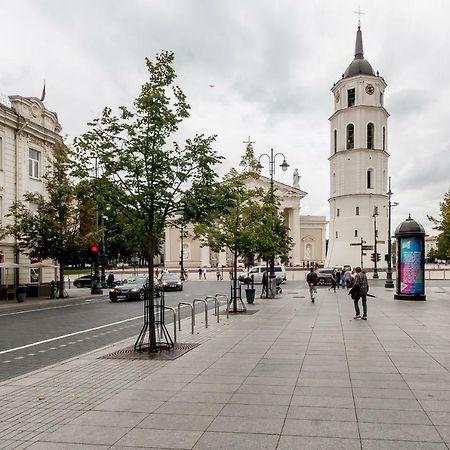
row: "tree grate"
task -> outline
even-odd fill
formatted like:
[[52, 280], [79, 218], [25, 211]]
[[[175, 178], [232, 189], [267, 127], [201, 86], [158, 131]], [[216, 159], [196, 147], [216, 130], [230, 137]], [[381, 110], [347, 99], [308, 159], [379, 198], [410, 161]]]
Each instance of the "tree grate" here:
[[[258, 312], [260, 310], [251, 310], [247, 309], [246, 311], [239, 310], [235, 313], [234, 311], [230, 310], [229, 309], [229, 314], [231, 315], [235, 314], [236, 315], [252, 315]], [[226, 311], [222, 311], [221, 313], [220, 311], [220, 315], [226, 315]]]
[[175, 349], [162, 349], [160, 352], [152, 353], [145, 351], [138, 352], [134, 350], [134, 346], [130, 346], [101, 357], [98, 359], [116, 359], [139, 360], [174, 360], [200, 345], [197, 343], [175, 343]]

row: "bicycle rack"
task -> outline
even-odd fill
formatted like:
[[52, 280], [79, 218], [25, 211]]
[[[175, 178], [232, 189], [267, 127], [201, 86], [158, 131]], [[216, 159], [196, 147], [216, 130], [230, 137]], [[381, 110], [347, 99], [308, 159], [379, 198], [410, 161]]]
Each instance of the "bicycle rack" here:
[[205, 307], [205, 325], [207, 329], [208, 327], [208, 310], [207, 301], [203, 299], [195, 298], [193, 302], [193, 317], [195, 321], [195, 306], [196, 302], [200, 302], [204, 303]]
[[216, 296], [208, 296], [204, 298], [206, 302], [210, 299], [214, 300], [214, 314], [217, 318], [217, 323], [219, 323], [219, 314], [220, 302]]
[[181, 318], [180, 309], [181, 305], [189, 306], [191, 309], [191, 334], [194, 334], [195, 317], [194, 313], [195, 315], [193, 304], [186, 302], [179, 302], [178, 305], [178, 328], [180, 332], [181, 330]]
[[224, 294], [217, 293], [216, 292], [215, 297], [219, 303], [220, 305], [220, 300], [218, 299], [222, 297], [225, 299], [226, 303], [226, 310], [227, 318], [229, 318], [229, 305], [230, 301], [228, 295]]
[[176, 308], [165, 306], [164, 305], [164, 309], [171, 310], [173, 314], [174, 333], [174, 337], [173, 341], [175, 345], [177, 341], [177, 331], [176, 327], [177, 317], [177, 313], [175, 309]]

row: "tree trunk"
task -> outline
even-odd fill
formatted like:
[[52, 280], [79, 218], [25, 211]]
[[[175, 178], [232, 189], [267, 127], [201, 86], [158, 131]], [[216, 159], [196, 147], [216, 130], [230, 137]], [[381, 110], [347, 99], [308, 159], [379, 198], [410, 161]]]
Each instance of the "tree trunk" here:
[[236, 249], [235, 248], [234, 254], [233, 269], [234, 273], [233, 280], [233, 312], [237, 313], [237, 281], [238, 283], [237, 276], [237, 271], [238, 257]]
[[148, 253], [148, 276], [149, 280], [148, 284], [147, 297], [144, 301], [144, 315], [147, 314], [146, 318], [149, 328], [149, 352], [156, 352], [158, 351], [156, 339], [155, 309], [154, 298], [154, 250], [153, 243], [150, 243]]

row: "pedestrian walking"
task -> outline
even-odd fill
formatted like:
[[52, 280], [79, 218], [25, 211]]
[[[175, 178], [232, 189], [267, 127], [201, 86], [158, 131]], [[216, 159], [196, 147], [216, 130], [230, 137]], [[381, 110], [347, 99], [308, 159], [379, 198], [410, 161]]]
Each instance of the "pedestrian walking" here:
[[315, 268], [311, 266], [310, 271], [307, 275], [306, 280], [308, 284], [310, 294], [311, 302], [314, 303], [317, 292], [318, 276], [314, 269]]
[[333, 289], [334, 292], [336, 292], [336, 272], [334, 268], [331, 275], [331, 285], [329, 289], [328, 289], [329, 291]]
[[107, 282], [107, 287], [112, 288], [114, 285], [114, 280], [115, 280], [113, 272], [110, 272], [107, 277], [106, 284]]
[[202, 271], [204, 280], [205, 280], [207, 279], [206, 275], [207, 271], [206, 272], [206, 267], [203, 267]]
[[[360, 319], [367, 320], [367, 295], [369, 288], [368, 281], [365, 272], [363, 272], [361, 268], [357, 267], [355, 270], [356, 273], [353, 285], [349, 292], [349, 293], [354, 301], [355, 313], [354, 319]], [[362, 299], [363, 315], [361, 318], [359, 304], [359, 299]]]
[[338, 267], [338, 270], [336, 272], [336, 286], [339, 290], [341, 283], [341, 271]]
[[343, 277], [343, 281], [346, 288], [349, 289], [351, 286], [353, 278], [352, 273], [349, 269], [347, 270], [346, 270]]
[[220, 281], [221, 279], [221, 274], [219, 268], [217, 268], [216, 273], [217, 281]]
[[203, 271], [201, 267], [199, 267], [198, 272], [198, 276], [200, 281], [202, 278]]
[[262, 275], [262, 290], [260, 298], [264, 298], [263, 297], [265, 294], [267, 298], [268, 290], [268, 276], [267, 271], [264, 271]]
[[232, 280], [233, 280], [233, 268], [230, 268], [229, 273], [229, 279]]

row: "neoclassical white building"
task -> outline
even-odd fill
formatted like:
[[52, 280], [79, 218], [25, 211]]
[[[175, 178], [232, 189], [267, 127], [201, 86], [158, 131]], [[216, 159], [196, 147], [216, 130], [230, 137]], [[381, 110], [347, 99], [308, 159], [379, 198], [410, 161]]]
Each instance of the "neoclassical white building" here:
[[385, 80], [374, 71], [370, 63], [364, 58], [361, 28], [358, 25], [354, 59], [347, 68], [339, 81], [334, 84], [331, 90], [334, 97], [334, 112], [330, 119], [330, 205], [329, 241], [326, 262], [327, 266], [350, 264], [354, 266], [372, 267], [371, 256], [374, 250], [361, 251], [361, 243], [367, 246], [374, 245], [377, 240], [377, 251], [381, 257], [377, 267], [382, 268], [386, 267], [384, 256], [387, 252], [388, 211], [387, 205], [388, 157], [388, 113], [384, 107]]
[[[308, 262], [323, 263], [325, 259], [326, 245], [326, 228], [327, 222], [325, 216], [300, 216], [301, 201], [308, 194], [300, 189], [295, 181], [292, 186], [274, 180], [274, 187], [281, 200], [281, 209], [285, 218], [285, 222], [290, 230], [290, 235], [295, 243], [289, 255], [290, 265], [295, 266], [302, 266]], [[207, 246], [201, 247], [199, 241], [192, 238], [192, 227], [188, 227], [186, 230], [188, 237], [181, 239], [180, 229], [167, 229], [165, 234], [164, 261], [165, 267], [170, 268], [179, 267], [181, 253], [183, 253], [183, 265], [187, 268], [232, 266], [232, 257], [226, 251], [215, 253]], [[247, 183], [249, 188], [260, 187], [266, 190], [270, 189], [270, 179], [262, 176], [257, 179], [250, 179]], [[183, 246], [183, 252], [180, 251]]]
[[[22, 200], [25, 192], [33, 192], [45, 194], [45, 190], [42, 176], [46, 173], [49, 159], [55, 142], [61, 139], [60, 133], [61, 129], [56, 113], [49, 111], [39, 99], [34, 97], [10, 96], [0, 98], [0, 218], [1, 226], [8, 225], [13, 219], [6, 216], [12, 203], [17, 200]], [[52, 261], [47, 261], [40, 262], [32, 261], [26, 256], [15, 252], [14, 238], [8, 237], [0, 241], [0, 296], [14, 295], [11, 286], [20, 284], [35, 285], [38, 294], [37, 286], [55, 279], [55, 267]], [[33, 289], [29, 289], [29, 294], [33, 295]], [[29, 204], [30, 209], [38, 206]]]

